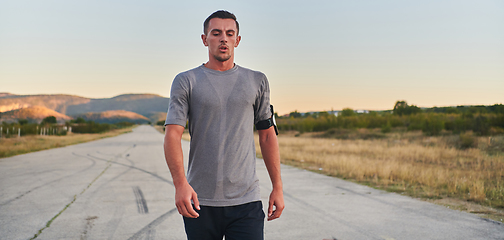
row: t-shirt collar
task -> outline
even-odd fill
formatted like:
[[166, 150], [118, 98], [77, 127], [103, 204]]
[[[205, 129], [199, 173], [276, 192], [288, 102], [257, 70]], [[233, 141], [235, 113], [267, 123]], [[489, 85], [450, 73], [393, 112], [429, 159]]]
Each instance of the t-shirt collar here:
[[204, 71], [216, 74], [225, 75], [230, 74], [235, 72], [239, 67], [237, 64], [234, 64], [233, 68], [230, 69], [225, 71], [219, 71], [205, 67], [204, 63], [200, 66]]

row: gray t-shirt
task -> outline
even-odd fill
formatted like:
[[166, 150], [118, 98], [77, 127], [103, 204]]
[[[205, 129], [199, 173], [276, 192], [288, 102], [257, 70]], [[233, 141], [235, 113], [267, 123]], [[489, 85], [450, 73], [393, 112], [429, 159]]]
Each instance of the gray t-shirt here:
[[244, 68], [236, 65], [230, 70], [222, 72], [211, 69], [201, 66], [179, 74], [175, 78], [171, 88], [169, 108], [165, 124], [173, 124], [185, 126], [188, 119], [189, 130], [191, 138], [187, 178], [189, 183], [197, 193], [200, 204], [207, 206], [232, 206], [260, 200], [259, 184], [255, 169], [256, 157], [253, 130], [254, 124], [271, 117], [268, 80], [263, 73]]

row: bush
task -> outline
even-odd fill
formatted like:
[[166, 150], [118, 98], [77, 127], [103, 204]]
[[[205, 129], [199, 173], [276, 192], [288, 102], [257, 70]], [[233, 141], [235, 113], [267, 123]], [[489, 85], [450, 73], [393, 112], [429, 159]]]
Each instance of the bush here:
[[86, 123], [86, 120], [84, 118], [80, 117], [77, 118], [77, 119], [72, 122], [76, 123], [80, 123], [78, 124], [82, 123]]
[[79, 124], [75, 124], [71, 126], [72, 128], [72, 132], [75, 133], [100, 133], [116, 129], [121, 128], [132, 126], [134, 125], [134, 123], [128, 122], [120, 122], [115, 124], [103, 123], [97, 123], [93, 121], [87, 121], [89, 122]]
[[436, 116], [431, 115], [426, 118], [424, 123], [423, 126], [422, 131], [425, 135], [432, 136], [439, 135], [440, 133], [444, 128], [444, 122], [437, 116]]
[[342, 140], [349, 139], [353, 139], [351, 140], [360, 139], [366, 140], [371, 139], [381, 139], [386, 137], [386, 135], [382, 133], [367, 129], [361, 129], [357, 130], [353, 129], [349, 129], [333, 128], [318, 136], [318, 137], [329, 138], [344, 139]]
[[392, 128], [391, 124], [389, 123], [391, 122], [387, 122], [387, 124], [382, 127], [381, 130], [382, 133], [387, 133], [391, 132]]
[[340, 115], [341, 113], [341, 116], [345, 117], [352, 116], [356, 115], [355, 111], [353, 109], [349, 108], [345, 108], [341, 111]]
[[459, 148], [462, 149], [475, 148], [478, 146], [478, 142], [477, 137], [474, 136], [472, 131], [468, 131], [459, 135]]
[[500, 136], [490, 137], [488, 140], [488, 144], [486, 148], [486, 151], [490, 154], [504, 153], [504, 135], [502, 135]]
[[49, 117], [44, 118], [41, 123], [42, 124], [56, 124], [57, 122], [56, 117], [52, 116], [47, 116]]
[[66, 130], [62, 130], [60, 131], [55, 135], [59, 136], [63, 136], [67, 135], [67, 131]]
[[123, 121], [124, 122], [119, 122], [114, 124], [116, 127], [123, 128], [135, 125], [135, 123]]
[[72, 128], [72, 132], [75, 133], [100, 133], [111, 130], [113, 129], [113, 125], [105, 123], [101, 124], [90, 121], [90, 122], [83, 124], [73, 125]]
[[18, 123], [21, 125], [25, 125], [29, 123], [30, 122], [26, 119], [18, 119]]
[[504, 134], [504, 129], [497, 127], [492, 127], [491, 129], [490, 127], [489, 134], [494, 136], [497, 135]]
[[504, 129], [504, 114], [500, 113], [501, 109], [501, 105], [491, 106], [496, 109], [494, 111], [489, 107], [456, 107], [434, 108], [423, 110], [413, 105], [409, 106], [405, 101], [398, 101], [395, 107], [394, 114], [389, 111], [375, 112], [371, 112], [368, 114], [358, 114], [349, 108], [345, 108], [337, 117], [327, 112], [319, 112], [302, 114], [296, 111], [291, 113], [289, 117], [282, 117], [277, 120], [279, 130], [284, 131], [288, 131], [293, 130], [301, 132], [320, 132], [335, 128], [348, 129], [358, 129], [362, 128], [373, 129], [380, 128], [385, 133], [392, 129], [404, 128], [410, 131], [422, 130], [424, 134], [429, 136], [438, 135], [444, 130], [454, 133], [457, 138], [459, 134], [470, 130], [475, 134], [479, 136], [498, 135], [500, 133], [499, 129]]
[[473, 131], [478, 134], [481, 135], [488, 135], [488, 134], [490, 130], [490, 123], [485, 116], [479, 115], [474, 119]]

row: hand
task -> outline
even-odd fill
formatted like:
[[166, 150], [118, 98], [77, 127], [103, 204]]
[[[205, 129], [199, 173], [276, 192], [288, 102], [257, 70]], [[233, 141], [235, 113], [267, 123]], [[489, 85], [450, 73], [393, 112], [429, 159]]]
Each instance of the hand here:
[[[266, 220], [270, 221], [276, 219], [280, 217], [284, 208], [285, 208], [283, 196], [283, 192], [280, 188], [280, 190], [273, 189], [273, 190], [270, 195], [269, 201], [268, 214], [268, 219]], [[273, 206], [275, 206], [275, 209], [273, 209]]]
[[191, 218], [195, 218], [199, 217], [199, 215], [194, 209], [192, 205], [191, 200], [194, 202], [194, 207], [198, 210], [200, 210], [199, 202], [197, 196], [197, 194], [191, 186], [186, 182], [186, 183], [177, 188], [176, 187], [175, 201], [178, 212], [185, 217]]

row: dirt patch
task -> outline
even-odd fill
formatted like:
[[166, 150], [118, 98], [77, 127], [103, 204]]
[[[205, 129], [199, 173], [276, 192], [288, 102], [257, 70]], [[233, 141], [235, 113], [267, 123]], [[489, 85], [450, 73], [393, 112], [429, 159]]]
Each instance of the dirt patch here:
[[94, 225], [94, 221], [99, 217], [95, 216], [90, 216], [85, 219], [86, 221], [86, 223], [85, 228], [81, 235], [80, 240], [85, 240], [89, 237], [87, 236], [91, 229]]

